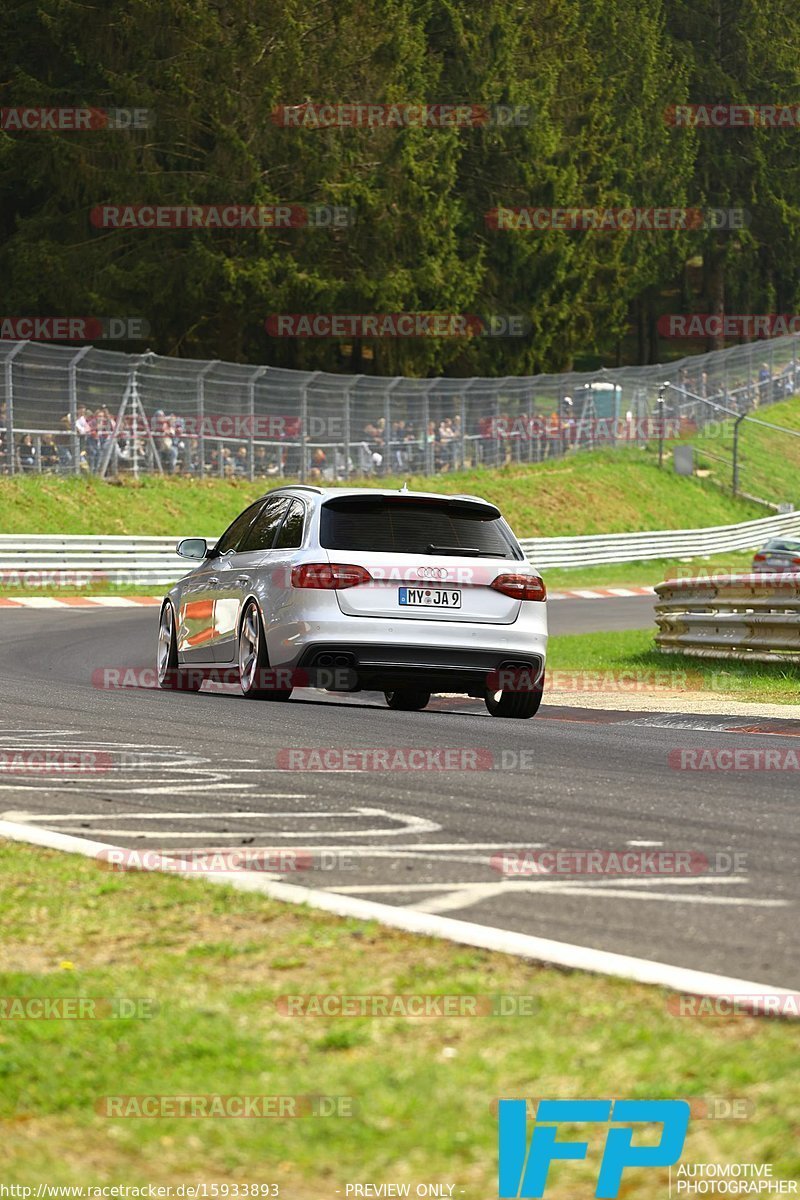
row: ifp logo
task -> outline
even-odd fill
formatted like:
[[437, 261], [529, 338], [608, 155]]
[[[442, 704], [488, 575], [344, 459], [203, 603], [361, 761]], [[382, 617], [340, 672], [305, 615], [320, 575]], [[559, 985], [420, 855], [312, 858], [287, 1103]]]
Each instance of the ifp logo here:
[[600, 1200], [617, 1197], [625, 1167], [667, 1167], [677, 1162], [683, 1149], [691, 1108], [685, 1100], [644, 1101], [629, 1100], [544, 1100], [539, 1102], [529, 1148], [526, 1133], [526, 1100], [508, 1099], [499, 1101], [499, 1197], [503, 1200], [543, 1197], [550, 1165], [555, 1160], [580, 1160], [586, 1157], [588, 1145], [585, 1141], [557, 1141], [558, 1125], [575, 1123], [658, 1124], [662, 1126], [661, 1138], [656, 1145], [634, 1146], [632, 1128], [609, 1128], [607, 1135], [595, 1195]]

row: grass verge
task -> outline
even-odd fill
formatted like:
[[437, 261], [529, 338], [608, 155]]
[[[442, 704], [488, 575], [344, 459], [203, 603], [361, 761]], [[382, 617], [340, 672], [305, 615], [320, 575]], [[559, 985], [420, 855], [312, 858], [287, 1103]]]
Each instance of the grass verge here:
[[[796, 397], [753, 412], [751, 416], [766, 424], [758, 425], [746, 420], [740, 425], [739, 446], [739, 485], [741, 491], [776, 503], [785, 502], [800, 504], [800, 437], [782, 431], [789, 430], [800, 435], [800, 400]], [[696, 466], [712, 471], [710, 479], [717, 479], [724, 489], [731, 487], [734, 421], [713, 422], [707, 431], [690, 439], [696, 449]], [[766, 426], [781, 426], [772, 430]]]
[[[711, 482], [677, 477], [670, 469], [659, 470], [652, 450], [631, 449], [574, 454], [562, 460], [533, 465], [453, 472], [433, 477], [409, 477], [408, 488], [446, 493], [460, 492], [477, 493], [498, 504], [519, 536], [566, 536], [734, 523], [766, 515], [763, 507], [743, 499], [734, 499]], [[275, 486], [276, 480], [242, 481], [152, 477], [117, 484], [90, 478], [26, 477], [0, 478], [0, 533], [118, 534], [178, 536], [219, 534], [249, 501]], [[405, 480], [396, 476], [378, 480], [351, 481], [351, 485], [399, 488]]]
[[[87, 860], [0, 841], [0, 892], [5, 932], [0, 958], [3, 996], [152, 998], [161, 1007], [153, 1020], [4, 1020], [1, 1039], [0, 1168], [5, 1183], [276, 1182], [287, 1200], [327, 1197], [355, 1181], [411, 1183], [444, 1180], [466, 1197], [496, 1196], [496, 1120], [491, 1107], [498, 1097], [744, 1098], [752, 1110], [746, 1120], [692, 1119], [683, 1156], [685, 1161], [771, 1161], [778, 1177], [800, 1171], [794, 1116], [800, 1097], [800, 1055], [795, 1028], [788, 1023], [743, 1017], [678, 1017], [668, 1009], [666, 992], [624, 982], [562, 971], [295, 908], [194, 880], [139, 874], [110, 874]], [[354, 1097], [356, 1116], [300, 1119], [107, 1118], [95, 1111], [101, 1096], [136, 1095], [317, 1095]], [[532, 1016], [385, 1018], [287, 1017], [276, 1003], [280, 995], [309, 993], [531, 996]], [[591, 1194], [602, 1141], [598, 1130], [586, 1162], [553, 1169], [547, 1193], [556, 1200]], [[667, 1170], [627, 1172], [624, 1187], [643, 1200], [666, 1195]]]
[[[654, 648], [655, 625], [653, 631], [643, 630], [579, 634], [554, 637], [548, 646], [548, 669], [552, 671], [583, 671], [617, 673], [636, 672], [643, 681], [662, 677], [667, 673], [676, 680], [675, 687], [687, 691], [700, 691], [739, 701], [797, 704], [800, 700], [800, 667], [792, 664], [749, 663], [723, 660], [706, 660], [685, 655], [664, 655]], [[608, 692], [609, 707], [613, 707], [613, 692]], [[681, 688], [680, 677], [687, 681]]]
[[751, 569], [753, 550], [699, 557], [692, 559], [657, 559], [627, 563], [574, 568], [546, 568], [542, 572], [549, 589], [597, 587], [653, 586], [671, 576], [685, 578], [707, 572], [747, 572]]

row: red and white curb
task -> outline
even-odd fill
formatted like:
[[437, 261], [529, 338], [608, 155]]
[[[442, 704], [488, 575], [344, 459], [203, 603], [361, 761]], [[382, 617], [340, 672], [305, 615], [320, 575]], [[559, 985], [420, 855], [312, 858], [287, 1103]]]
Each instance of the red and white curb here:
[[557, 600], [574, 598], [585, 599], [601, 599], [640, 596], [655, 596], [655, 590], [651, 587], [637, 586], [639, 587], [611, 587], [587, 589], [565, 589], [554, 591], [548, 591], [548, 600]]
[[[258, 892], [276, 901], [307, 906], [341, 917], [376, 922], [406, 932], [511, 955], [563, 968], [622, 978], [693, 995], [725, 998], [740, 997], [743, 1007], [748, 1007], [748, 1000], [765, 994], [797, 996], [793, 990], [714, 974], [501, 929], [433, 914], [267, 879], [260, 872], [243, 872], [240, 876], [225, 872], [203, 871], [197, 876], [209, 882], [249, 892]], [[96, 858], [121, 848], [19, 823], [0, 820], [0, 838]], [[173, 873], [170, 859], [153, 856], [153, 863], [141, 869]]]
[[127, 608], [150, 607], [162, 604], [160, 597], [84, 596], [61, 598], [28, 596], [16, 598], [0, 598], [0, 608], [54, 609], [77, 608], [89, 609], [98, 607], [113, 608]]
[[[63, 598], [28, 596], [15, 598], [0, 598], [0, 608], [47, 609], [81, 608], [88, 609], [99, 607], [118, 608], [150, 607], [162, 604], [161, 597], [81, 596]], [[635, 587], [629, 588], [617, 587], [611, 588], [577, 589], [565, 589], [548, 592], [548, 600], [578, 599], [605, 599], [656, 595], [652, 587]]]

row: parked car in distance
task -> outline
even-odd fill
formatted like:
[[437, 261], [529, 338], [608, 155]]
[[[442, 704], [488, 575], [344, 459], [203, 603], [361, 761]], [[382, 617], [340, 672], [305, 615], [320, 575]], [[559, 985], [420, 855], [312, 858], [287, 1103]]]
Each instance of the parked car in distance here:
[[754, 573], [759, 573], [779, 571], [784, 572], [800, 572], [800, 541], [776, 538], [767, 542], [763, 548], [755, 553], [752, 563], [752, 569]]

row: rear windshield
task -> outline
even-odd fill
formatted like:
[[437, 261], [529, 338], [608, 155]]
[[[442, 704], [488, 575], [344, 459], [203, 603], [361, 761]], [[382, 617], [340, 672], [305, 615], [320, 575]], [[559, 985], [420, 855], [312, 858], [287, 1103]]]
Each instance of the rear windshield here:
[[323, 506], [321, 512], [320, 541], [322, 546], [332, 550], [441, 555], [444, 551], [466, 557], [472, 549], [501, 558], [518, 559], [522, 557], [500, 519], [487, 510], [465, 506], [400, 500], [348, 498], [330, 501]]
[[783, 551], [792, 553], [796, 553], [800, 552], [800, 542], [775, 539], [767, 543], [764, 549], [772, 551]]

